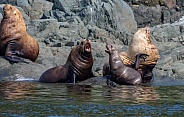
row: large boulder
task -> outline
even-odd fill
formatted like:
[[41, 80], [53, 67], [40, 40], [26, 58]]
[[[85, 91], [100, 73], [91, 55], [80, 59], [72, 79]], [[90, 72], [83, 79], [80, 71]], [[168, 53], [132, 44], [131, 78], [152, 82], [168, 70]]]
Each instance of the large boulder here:
[[133, 12], [129, 5], [125, 2], [121, 0], [117, 0], [113, 1], [109, 0], [99, 2], [94, 0], [93, 1], [83, 0], [76, 2], [76, 0], [64, 1], [66, 0], [55, 0], [54, 3], [53, 9], [58, 9], [63, 12], [65, 12], [67, 16], [74, 15], [79, 15], [84, 23], [85, 25], [91, 23], [99, 27], [104, 29], [108, 29], [111, 28], [115, 30], [120, 31], [134, 32], [137, 28], [136, 21], [135, 23]]
[[184, 55], [184, 46], [183, 48], [184, 40], [184, 33], [182, 29], [183, 29], [184, 25], [184, 22], [181, 18], [180, 22], [177, 22], [172, 24], [168, 24], [158, 25], [152, 28], [152, 39], [153, 39], [159, 51], [161, 56], [157, 63], [154, 70], [156, 78], [157, 77], [167, 77], [176, 78], [180, 78], [184, 79], [183, 74], [184, 70], [183, 68], [184, 58], [183, 53]]

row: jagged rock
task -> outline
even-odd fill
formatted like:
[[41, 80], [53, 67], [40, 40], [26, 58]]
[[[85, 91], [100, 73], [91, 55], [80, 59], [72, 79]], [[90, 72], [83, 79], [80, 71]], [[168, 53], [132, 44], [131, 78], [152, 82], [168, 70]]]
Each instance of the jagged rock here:
[[161, 11], [161, 9], [159, 5], [156, 7], [141, 6], [137, 6], [133, 7], [135, 18], [136, 22], [137, 20], [138, 26], [138, 27], [142, 27], [150, 25], [151, 26], [157, 25], [160, 24], [161, 14], [162, 16]]
[[184, 15], [184, 10], [183, 12], [184, 6], [184, 1], [182, 0], [146, 0], [124, 0], [132, 7], [135, 17], [136, 22], [137, 20], [138, 28], [144, 27], [150, 25], [150, 26], [154, 26], [160, 24], [168, 23], [172, 23], [176, 21]]
[[46, 67], [40, 64], [34, 63], [30, 61], [29, 64], [25, 63], [16, 63], [12, 65], [13, 64], [11, 64], [6, 60], [0, 57], [0, 67], [1, 65], [0, 74], [1, 78], [0, 80], [11, 80], [13, 81], [19, 78], [33, 78], [37, 80], [41, 74], [40, 74], [42, 71], [47, 69]]
[[0, 23], [3, 18], [2, 14], [0, 12]]
[[3, 9], [4, 4], [0, 4], [0, 13], [3, 15], [4, 14]]
[[[152, 28], [152, 33], [153, 37], [157, 40], [155, 41], [162, 42], [169, 42], [173, 41], [174, 43], [174, 38], [180, 36], [178, 35], [182, 35], [181, 34], [179, 27], [180, 26], [176, 26], [169, 24], [166, 24], [162, 25], [158, 25]], [[179, 43], [179, 40], [178, 41]]]

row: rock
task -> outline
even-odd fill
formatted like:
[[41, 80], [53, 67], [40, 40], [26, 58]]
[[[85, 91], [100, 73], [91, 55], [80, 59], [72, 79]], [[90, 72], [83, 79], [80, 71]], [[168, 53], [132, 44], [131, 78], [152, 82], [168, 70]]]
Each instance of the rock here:
[[31, 24], [26, 25], [28, 26], [28, 33], [32, 35], [34, 35], [39, 38], [39, 37], [46, 38], [48, 37], [51, 32], [55, 32], [58, 28], [59, 30], [59, 25], [56, 19], [40, 19], [42, 20], [36, 19], [38, 20], [33, 20], [29, 23]]
[[3, 16], [4, 14], [3, 9], [4, 5], [5, 4], [0, 4], [0, 12]]
[[163, 25], [158, 25], [152, 28], [152, 34], [156, 41], [161, 42], [170, 42], [175, 40], [173, 39], [179, 36], [177, 35], [181, 35], [181, 34], [180, 30], [178, 26], [174, 26], [170, 24], [165, 24]]
[[0, 12], [0, 23], [3, 18], [2, 14]]
[[184, 15], [184, 5], [181, 4], [184, 4], [183, 0], [147, 0], [149, 1], [143, 0], [125, 0], [131, 7], [133, 11], [135, 16], [135, 20], [137, 21], [138, 27], [139, 28], [144, 27], [149, 25], [150, 26], [154, 26], [160, 24], [168, 23], [172, 23], [176, 21]]
[[136, 22], [137, 20], [138, 26], [139, 27], [144, 27], [150, 25], [150, 26], [154, 26], [160, 24], [161, 14], [162, 16], [161, 11], [161, 9], [159, 5], [156, 7], [141, 6], [137, 6], [133, 7], [135, 18]]
[[[184, 79], [182, 66], [184, 62], [183, 58], [184, 30], [184, 20], [180, 17], [184, 16], [184, 4], [183, 0], [177, 0], [175, 6], [167, 7], [164, 2], [169, 0], [160, 1], [158, 4], [158, 0], [149, 1], [141, 0], [125, 0], [126, 2], [119, 0], [104, 0], [100, 1], [92, 0], [79, 0], [81, 1], [72, 0], [0, 0], [0, 20], [3, 15], [3, 3], [10, 3], [17, 6], [24, 18], [27, 26], [27, 32], [35, 38], [39, 42], [40, 48], [40, 52], [38, 58], [35, 63], [26, 64], [24, 63], [10, 64], [5, 60], [1, 58], [0, 61], [1, 68], [0, 73], [1, 78], [8, 80], [24, 77], [38, 79], [40, 74], [42, 74], [45, 70], [55, 66], [63, 65], [65, 63], [71, 48], [77, 44], [82, 38], [89, 38], [92, 42], [92, 52], [94, 59], [93, 71], [96, 75], [101, 77], [102, 73], [102, 67], [104, 63], [108, 58], [108, 55], [104, 52], [106, 41], [116, 47], [120, 51], [126, 51], [137, 28], [147, 26], [150, 24], [151, 28], [151, 39], [152, 41], [158, 49], [161, 56], [156, 65], [153, 71], [156, 77], [163, 77], [180, 78]], [[94, 82], [96, 82], [94, 77]]]
[[17, 5], [23, 9], [25, 10], [23, 11], [27, 14], [29, 14], [29, 13], [31, 10], [31, 6], [28, 2], [28, 0], [17, 0]]
[[1, 4], [7, 4], [8, 3], [13, 5], [17, 5], [17, 0], [1, 0], [0, 3]]
[[16, 63], [12, 65], [6, 60], [2, 58], [0, 58], [0, 67], [1, 65], [0, 74], [1, 78], [0, 80], [4, 80], [13, 81], [18, 78], [35, 78], [33, 79], [37, 80], [41, 74], [40, 73], [44, 70], [46, 70], [45, 66], [44, 66], [40, 64], [34, 63], [30, 61], [30, 63], [29, 64], [25, 63]]
[[183, 65], [184, 59], [183, 52], [184, 54], [183, 40], [184, 34], [180, 29], [183, 24], [182, 20], [179, 21], [181, 22], [178, 22], [171, 24], [158, 25], [154, 27], [153, 28], [153, 38], [154, 38], [159, 41], [157, 42], [156, 43], [156, 44], [159, 50], [161, 56], [154, 70], [156, 78], [157, 77], [161, 77], [180, 78], [184, 79], [182, 72], [184, 72]]
[[164, 2], [165, 6], [169, 8], [170, 9], [172, 9], [176, 7], [176, 0], [164, 0]]

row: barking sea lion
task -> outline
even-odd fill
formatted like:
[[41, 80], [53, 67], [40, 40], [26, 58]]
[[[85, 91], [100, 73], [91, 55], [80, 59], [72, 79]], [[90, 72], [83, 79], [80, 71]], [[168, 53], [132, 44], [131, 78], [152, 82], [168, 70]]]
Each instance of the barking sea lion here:
[[41, 82], [48, 82], [46, 83], [53, 82], [69, 82], [71, 83], [77, 81], [81, 81], [85, 80], [94, 76], [92, 72], [93, 60], [92, 54], [91, 51], [91, 45], [89, 40], [88, 39], [84, 39], [86, 40], [81, 41], [80, 45], [77, 46], [72, 49], [65, 64], [63, 66], [59, 66], [54, 68], [52, 68], [44, 72], [41, 76], [39, 80]]
[[4, 11], [4, 15], [0, 25], [0, 56], [3, 56], [12, 63], [19, 62], [25, 62], [23, 58], [29, 59], [30, 60], [34, 62], [36, 60], [39, 53], [39, 46], [36, 40], [28, 34], [27, 35], [26, 26], [24, 20], [19, 10], [15, 7], [8, 4], [5, 4], [3, 8]]
[[109, 66], [111, 77], [110, 75], [110, 80], [115, 82], [119, 84], [126, 84], [137, 85], [141, 84], [142, 81], [141, 74], [137, 71], [132, 68], [125, 66], [122, 61], [120, 57], [117, 49], [112, 46], [108, 44], [107, 43], [106, 48], [108, 50], [104, 50], [109, 54]]

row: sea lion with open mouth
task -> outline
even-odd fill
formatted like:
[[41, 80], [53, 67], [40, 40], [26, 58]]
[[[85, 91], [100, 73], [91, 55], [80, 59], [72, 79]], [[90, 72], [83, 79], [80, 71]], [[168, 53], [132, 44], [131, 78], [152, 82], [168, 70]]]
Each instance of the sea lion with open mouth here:
[[92, 71], [93, 61], [94, 61], [92, 55], [91, 51], [91, 47], [90, 40], [86, 39], [82, 41], [81, 41], [80, 45], [77, 46], [72, 49], [65, 64], [63, 66], [59, 66], [54, 68], [52, 68], [44, 72], [41, 76], [39, 80], [41, 82], [47, 82], [45, 83], [54, 82], [65, 82], [74, 83], [78, 81], [82, 81], [92, 77], [94, 77], [94, 75]]
[[120, 57], [117, 49], [111, 45], [107, 44], [106, 45], [106, 50], [105, 50], [109, 55], [109, 62], [110, 76], [110, 80], [116, 83], [121, 84], [138, 85], [142, 83], [142, 81], [141, 74], [137, 71], [134, 69], [130, 67], [125, 66], [122, 61]]

